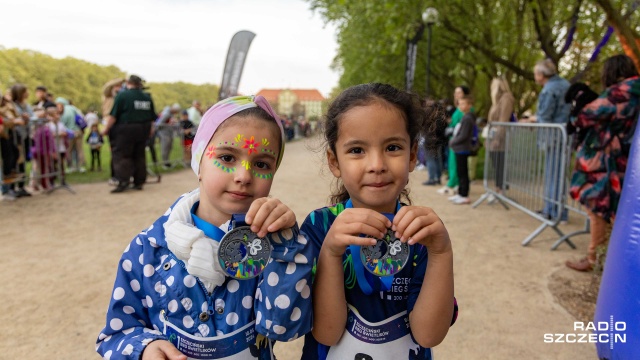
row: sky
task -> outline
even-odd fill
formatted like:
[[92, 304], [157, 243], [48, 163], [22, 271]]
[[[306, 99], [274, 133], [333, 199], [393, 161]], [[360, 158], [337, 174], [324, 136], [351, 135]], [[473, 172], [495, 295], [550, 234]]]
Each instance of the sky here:
[[3, 18], [0, 33], [0, 47], [29, 49], [59, 58], [70, 56], [101, 65], [115, 65], [128, 74], [136, 74], [150, 82], [169, 82], [182, 81], [197, 84], [209, 83], [220, 84], [228, 47], [232, 37], [237, 31], [248, 30], [256, 34], [248, 53], [239, 89], [241, 94], [253, 94], [264, 88], [316, 88], [326, 97], [337, 83], [339, 75], [329, 68], [337, 48], [335, 26], [324, 23], [319, 14], [311, 12], [309, 3], [302, 0], [118, 0], [100, 1], [78, 0], [0, 0], [0, 8], [8, 12]]

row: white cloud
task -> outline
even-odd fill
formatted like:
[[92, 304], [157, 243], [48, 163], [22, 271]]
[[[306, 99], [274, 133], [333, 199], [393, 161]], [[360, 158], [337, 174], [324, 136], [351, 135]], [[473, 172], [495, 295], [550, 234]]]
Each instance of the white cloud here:
[[317, 88], [326, 96], [337, 83], [338, 75], [329, 69], [336, 50], [335, 29], [332, 25], [325, 25], [319, 15], [311, 13], [308, 3], [300, 0], [112, 0], [108, 2], [96, 1], [62, 0], [44, 1], [38, 0], [0, 1], [0, 8], [10, 12], [3, 17], [0, 45], [9, 48], [15, 47], [42, 52], [58, 58], [71, 56], [103, 65], [115, 65], [127, 72], [138, 74], [149, 81], [184, 81], [194, 83], [220, 83], [227, 50], [233, 34], [240, 30], [249, 30], [256, 34], [248, 54], [239, 90], [246, 94], [254, 93], [263, 88]]

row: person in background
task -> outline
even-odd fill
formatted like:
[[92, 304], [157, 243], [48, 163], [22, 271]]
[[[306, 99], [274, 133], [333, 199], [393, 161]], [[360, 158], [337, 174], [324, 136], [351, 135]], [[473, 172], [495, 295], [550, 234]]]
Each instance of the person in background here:
[[[449, 179], [446, 186], [436, 191], [442, 195], [449, 195], [451, 196], [456, 195], [459, 183], [455, 153], [449, 147], [448, 154], [448, 173]], [[460, 122], [464, 114], [459, 110], [461, 109], [457, 108], [451, 117], [451, 121], [446, 132], [447, 136], [451, 139], [454, 129]], [[464, 96], [469, 96], [471, 93], [468, 87], [462, 85], [455, 88], [454, 95], [454, 101], [456, 108], [458, 106], [458, 100]]]
[[55, 107], [55, 103], [51, 101], [47, 98], [47, 88], [44, 86], [38, 86], [37, 88], [36, 86], [35, 94], [36, 100], [33, 104], [34, 107], [39, 107], [43, 109], [45, 109], [53, 104]]
[[67, 151], [67, 147], [69, 132], [60, 120], [60, 112], [58, 107], [54, 106], [50, 106], [45, 109], [47, 124], [53, 136], [57, 154], [54, 158], [53, 168], [55, 172], [59, 170], [62, 177], [59, 181], [64, 185], [65, 159]]
[[91, 164], [90, 171], [94, 171], [97, 164], [97, 171], [102, 171], [101, 165], [101, 161], [100, 150], [104, 142], [101, 134], [99, 130], [99, 123], [94, 121], [90, 127], [90, 131], [86, 139], [87, 145], [88, 143], [91, 150]]
[[[70, 173], [77, 171], [83, 172], [85, 170], [82, 166], [84, 163], [84, 153], [82, 141], [82, 136], [83, 132], [76, 122], [76, 115], [78, 115], [75, 107], [71, 105], [67, 99], [61, 97], [57, 97], [55, 102], [61, 115], [60, 120], [67, 130], [72, 131], [72, 136], [67, 139], [69, 146], [67, 150], [67, 163], [68, 167], [67, 172]], [[76, 164], [79, 168], [73, 166], [73, 160], [75, 156]]]
[[151, 135], [152, 129], [151, 125], [156, 116], [152, 99], [150, 95], [143, 91], [143, 81], [138, 75], [131, 75], [127, 82], [127, 90], [121, 92], [116, 96], [112, 110], [102, 134], [108, 134], [112, 130], [115, 135], [116, 141], [113, 148], [113, 157], [115, 173], [119, 184], [110, 193], [121, 193], [128, 189], [132, 175], [134, 182], [132, 187], [136, 190], [142, 190], [147, 176], [145, 149], [147, 140]]
[[[488, 122], [489, 126], [493, 123], [503, 122], [504, 123], [510, 122], [514, 112], [515, 99], [510, 90], [508, 82], [503, 77], [495, 77], [492, 81], [490, 87], [490, 92], [492, 104], [488, 114]], [[487, 140], [487, 148], [490, 152], [490, 158], [492, 167], [494, 172], [496, 192], [500, 194], [503, 190], [504, 172], [506, 127], [502, 126], [496, 126], [491, 128]], [[489, 203], [494, 201], [493, 195], [488, 199]]]
[[175, 132], [173, 126], [177, 121], [173, 118], [181, 111], [181, 107], [178, 103], [174, 103], [173, 105], [165, 107], [157, 118], [155, 125], [157, 134], [160, 139], [161, 149], [161, 156], [163, 164], [163, 168], [167, 169], [171, 168], [170, 154], [173, 144], [173, 137]]
[[32, 195], [25, 190], [25, 178], [27, 177], [26, 168], [26, 163], [31, 160], [31, 141], [29, 127], [29, 122], [34, 116], [33, 110], [27, 102], [29, 95], [27, 87], [23, 84], [17, 83], [11, 87], [11, 96], [13, 100], [13, 105], [17, 115], [17, 119], [20, 118], [20, 123], [16, 123], [14, 129], [16, 136], [16, 142], [19, 154], [17, 162], [17, 171], [20, 177], [18, 181], [12, 185], [15, 191], [17, 197], [27, 197]]
[[[421, 145], [425, 151], [426, 161], [426, 165], [428, 173], [428, 180], [422, 183], [424, 185], [431, 186], [440, 185], [443, 169], [443, 151], [447, 143], [447, 138], [445, 134], [447, 126], [446, 121], [439, 121], [431, 126], [435, 126], [432, 137], [429, 141], [434, 144], [427, 144], [426, 141]], [[437, 115], [446, 117], [446, 112], [444, 104], [440, 101], [436, 102], [430, 101], [426, 101], [426, 106], [432, 110], [436, 108], [439, 115]], [[430, 129], [424, 129], [428, 131]]]
[[[106, 125], [108, 117], [113, 107], [114, 100], [116, 96], [123, 88], [123, 86], [127, 81], [123, 78], [118, 78], [111, 80], [104, 85], [102, 91], [102, 101], [101, 112], [103, 125]], [[109, 185], [116, 186], [118, 182], [116, 178], [113, 163], [113, 159], [111, 159], [110, 168], [111, 176], [108, 182]], [[107, 134], [109, 142], [110, 151], [113, 152], [113, 145], [115, 142], [114, 134]]]
[[[550, 58], [537, 62], [534, 68], [534, 77], [537, 84], [542, 85], [542, 90], [539, 95], [536, 115], [520, 120], [522, 122], [549, 124], [566, 124], [569, 118], [570, 110], [570, 105], [564, 102], [564, 97], [571, 83], [557, 75], [557, 67]], [[558, 203], [562, 201], [561, 187], [559, 182], [565, 179], [557, 179], [562, 165], [557, 156], [559, 152], [567, 150], [558, 148], [557, 140], [553, 141], [552, 133], [544, 131], [539, 133], [540, 145], [545, 153], [545, 166], [544, 197], [551, 200], [544, 200], [544, 208], [538, 212], [548, 219], [554, 219], [560, 216], [561, 223], [566, 223], [568, 219], [568, 209], [564, 209], [562, 214], [558, 214], [559, 208]]]
[[196, 128], [193, 122], [190, 120], [188, 111], [184, 110], [181, 114], [180, 126], [183, 134], [182, 138], [183, 152], [183, 161], [188, 165], [191, 161], [191, 148], [193, 141], [195, 137], [195, 132]]
[[476, 118], [472, 111], [472, 97], [467, 95], [458, 100], [458, 109], [463, 113], [463, 117], [454, 130], [453, 135], [449, 143], [450, 149], [454, 152], [456, 160], [456, 167], [458, 171], [459, 185], [459, 193], [448, 198], [452, 202], [457, 205], [463, 205], [470, 204], [469, 193], [469, 189], [470, 183], [468, 167], [468, 158], [472, 152], [472, 148], [473, 134], [476, 121]]
[[188, 119], [193, 123], [196, 128], [200, 123], [202, 116], [203, 112], [202, 111], [200, 102], [197, 100], [193, 100], [191, 108], [187, 109], [188, 115]]
[[597, 259], [597, 248], [607, 242], [607, 225], [614, 223], [624, 181], [632, 139], [640, 112], [640, 80], [632, 59], [625, 55], [616, 55], [605, 60], [602, 72], [602, 84], [606, 89], [598, 98], [584, 107], [577, 117], [572, 118], [573, 125], [585, 134], [584, 140], [579, 146], [576, 156], [576, 163], [571, 179], [570, 196], [584, 205], [589, 216], [591, 240], [588, 247], [587, 256], [576, 261], [567, 261], [565, 266], [578, 271], [588, 271], [592, 269]]
[[2, 192], [2, 199], [5, 201], [12, 201], [16, 199], [15, 187], [14, 180], [15, 182], [17, 164], [19, 156], [19, 150], [17, 144], [17, 136], [14, 131], [14, 126], [23, 124], [23, 120], [18, 116], [13, 103], [10, 91], [6, 91], [0, 98], [0, 115], [3, 119], [3, 126], [4, 130], [0, 135], [0, 154], [2, 157], [2, 171], [3, 175]]

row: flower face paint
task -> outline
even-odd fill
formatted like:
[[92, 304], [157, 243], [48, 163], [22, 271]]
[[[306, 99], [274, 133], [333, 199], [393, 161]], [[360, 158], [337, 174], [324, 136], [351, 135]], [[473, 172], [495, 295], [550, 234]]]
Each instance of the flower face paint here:
[[[212, 145], [208, 147], [206, 153], [207, 157], [212, 158], [215, 154], [215, 148], [234, 147], [242, 149], [246, 149], [247, 155], [260, 153], [268, 155], [274, 158], [277, 158], [277, 153], [272, 149], [268, 148], [271, 143], [267, 138], [263, 138], [260, 142], [257, 141], [255, 136], [246, 137], [242, 134], [237, 134], [232, 141], [226, 141], [220, 142], [215, 146]], [[240, 165], [246, 170], [252, 170], [251, 172], [253, 176], [259, 179], [273, 179], [273, 171], [265, 173], [265, 164], [260, 163], [257, 168], [252, 168], [252, 163], [248, 160], [241, 160]], [[231, 172], [235, 171], [235, 167], [227, 167], [217, 160], [214, 160], [214, 165], [226, 172]]]

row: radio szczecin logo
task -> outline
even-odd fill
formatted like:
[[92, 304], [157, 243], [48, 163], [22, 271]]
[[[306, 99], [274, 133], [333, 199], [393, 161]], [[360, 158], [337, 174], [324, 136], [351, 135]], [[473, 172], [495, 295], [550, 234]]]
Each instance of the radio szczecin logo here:
[[610, 316], [610, 321], [592, 322], [574, 322], [573, 329], [574, 333], [544, 333], [544, 343], [592, 343], [609, 344], [612, 350], [615, 343], [626, 343], [626, 322], [622, 321], [614, 321], [613, 316]]

